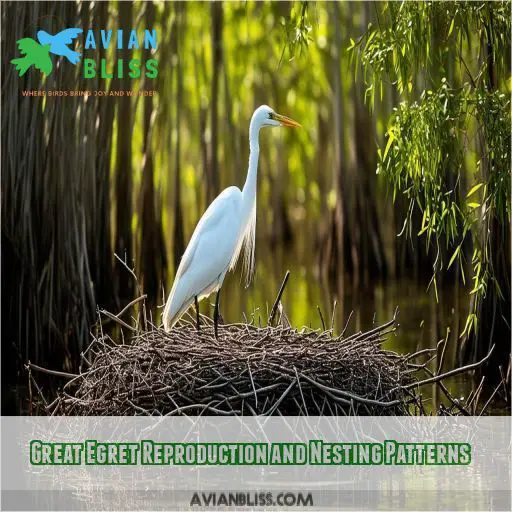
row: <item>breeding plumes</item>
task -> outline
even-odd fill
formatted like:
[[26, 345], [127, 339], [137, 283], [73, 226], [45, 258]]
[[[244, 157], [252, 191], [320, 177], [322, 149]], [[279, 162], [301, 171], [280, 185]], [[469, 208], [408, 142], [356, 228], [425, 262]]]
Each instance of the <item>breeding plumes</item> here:
[[249, 283], [254, 271], [254, 258], [256, 214], [257, 171], [259, 155], [259, 133], [261, 128], [266, 126], [275, 127], [285, 126], [292, 127], [300, 127], [298, 123], [287, 117], [276, 113], [269, 106], [263, 105], [256, 109], [251, 119], [249, 133], [250, 149], [249, 164], [246, 181], [242, 190], [235, 186], [228, 187], [212, 202], [199, 221], [182, 258], [176, 274], [174, 282], [163, 312], [163, 322], [165, 330], [169, 331], [192, 303], [196, 303], [197, 325], [199, 329], [198, 301], [217, 291], [214, 314], [214, 328], [216, 337], [219, 313], [219, 292], [227, 272], [235, 267], [242, 249], [244, 249], [244, 272]]

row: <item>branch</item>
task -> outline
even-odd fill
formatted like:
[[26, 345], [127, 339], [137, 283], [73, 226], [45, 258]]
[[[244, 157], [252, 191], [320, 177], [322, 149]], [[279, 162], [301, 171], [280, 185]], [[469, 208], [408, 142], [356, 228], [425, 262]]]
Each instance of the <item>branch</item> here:
[[132, 306], [141, 301], [146, 299], [147, 298], [147, 294], [143, 294], [143, 295], [135, 299], [128, 304], [116, 315], [114, 315], [118, 318], [127, 310]]
[[112, 320], [116, 322], [122, 326], [132, 331], [132, 332], [136, 332], [136, 329], [125, 322], [119, 318], [115, 315], [105, 310], [100, 310], [100, 312]]
[[52, 370], [47, 369], [34, 364], [29, 361], [28, 361], [25, 366], [27, 369], [29, 368], [33, 370], [45, 373], [52, 375], [71, 379], [72, 378], [78, 377], [78, 375], [76, 374], [69, 373], [60, 371]]
[[268, 325], [271, 325], [274, 319], [278, 306], [290, 275], [290, 271], [288, 270], [287, 270], [275, 301], [272, 307], [270, 315], [268, 321]]
[[442, 374], [439, 374], [434, 377], [426, 379], [422, 381], [417, 382], [406, 385], [399, 388], [395, 388], [395, 390], [402, 389], [408, 389], [428, 384], [437, 382], [444, 379], [476, 368], [480, 366], [488, 360], [490, 356], [493, 351], [495, 345], [492, 345], [487, 355], [483, 359], [478, 362], [474, 363], [446, 372]]

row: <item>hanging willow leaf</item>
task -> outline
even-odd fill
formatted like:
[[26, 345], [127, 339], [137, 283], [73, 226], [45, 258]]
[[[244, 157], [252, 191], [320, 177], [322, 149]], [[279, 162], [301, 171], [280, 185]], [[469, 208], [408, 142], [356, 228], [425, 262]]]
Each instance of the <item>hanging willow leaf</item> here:
[[385, 162], [388, 153], [395, 138], [395, 137], [392, 131], [387, 132], [389, 136], [388, 140], [384, 153], [383, 159]]
[[477, 184], [471, 188], [466, 197], [468, 198], [481, 188], [484, 184], [483, 183], [479, 183]]
[[453, 263], [459, 254], [461, 249], [461, 245], [459, 245], [455, 250], [448, 264], [448, 267], [446, 268], [450, 268]]

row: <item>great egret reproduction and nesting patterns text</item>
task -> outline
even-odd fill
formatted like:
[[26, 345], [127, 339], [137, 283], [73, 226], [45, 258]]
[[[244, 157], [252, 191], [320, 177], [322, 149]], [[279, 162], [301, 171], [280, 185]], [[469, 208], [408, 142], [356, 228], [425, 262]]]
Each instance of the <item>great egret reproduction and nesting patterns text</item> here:
[[212, 202], [199, 221], [182, 258], [176, 274], [174, 282], [163, 312], [164, 329], [168, 332], [194, 301], [197, 309], [198, 300], [207, 297], [213, 292], [217, 292], [214, 314], [215, 335], [217, 338], [217, 328], [219, 313], [219, 292], [227, 272], [235, 267], [242, 248], [244, 248], [244, 270], [249, 283], [254, 269], [254, 259], [256, 212], [257, 171], [259, 155], [259, 133], [261, 128], [266, 126], [275, 127], [283, 126], [300, 127], [300, 124], [285, 116], [278, 114], [269, 106], [263, 105], [256, 109], [251, 119], [249, 132], [250, 150], [248, 173], [243, 190], [235, 186], [228, 187]]

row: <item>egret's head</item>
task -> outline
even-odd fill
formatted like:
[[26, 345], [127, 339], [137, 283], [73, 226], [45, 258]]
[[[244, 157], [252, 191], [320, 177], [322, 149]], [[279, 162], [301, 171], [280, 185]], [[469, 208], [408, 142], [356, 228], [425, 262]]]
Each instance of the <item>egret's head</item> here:
[[266, 126], [275, 127], [285, 126], [290, 127], [301, 127], [301, 125], [290, 118], [276, 113], [272, 108], [266, 105], [262, 105], [256, 109], [251, 120], [251, 124], [254, 123], [258, 127], [262, 127]]
[[37, 32], [37, 38], [40, 44], [42, 45], [49, 44], [52, 36], [43, 30], [41, 30]]

